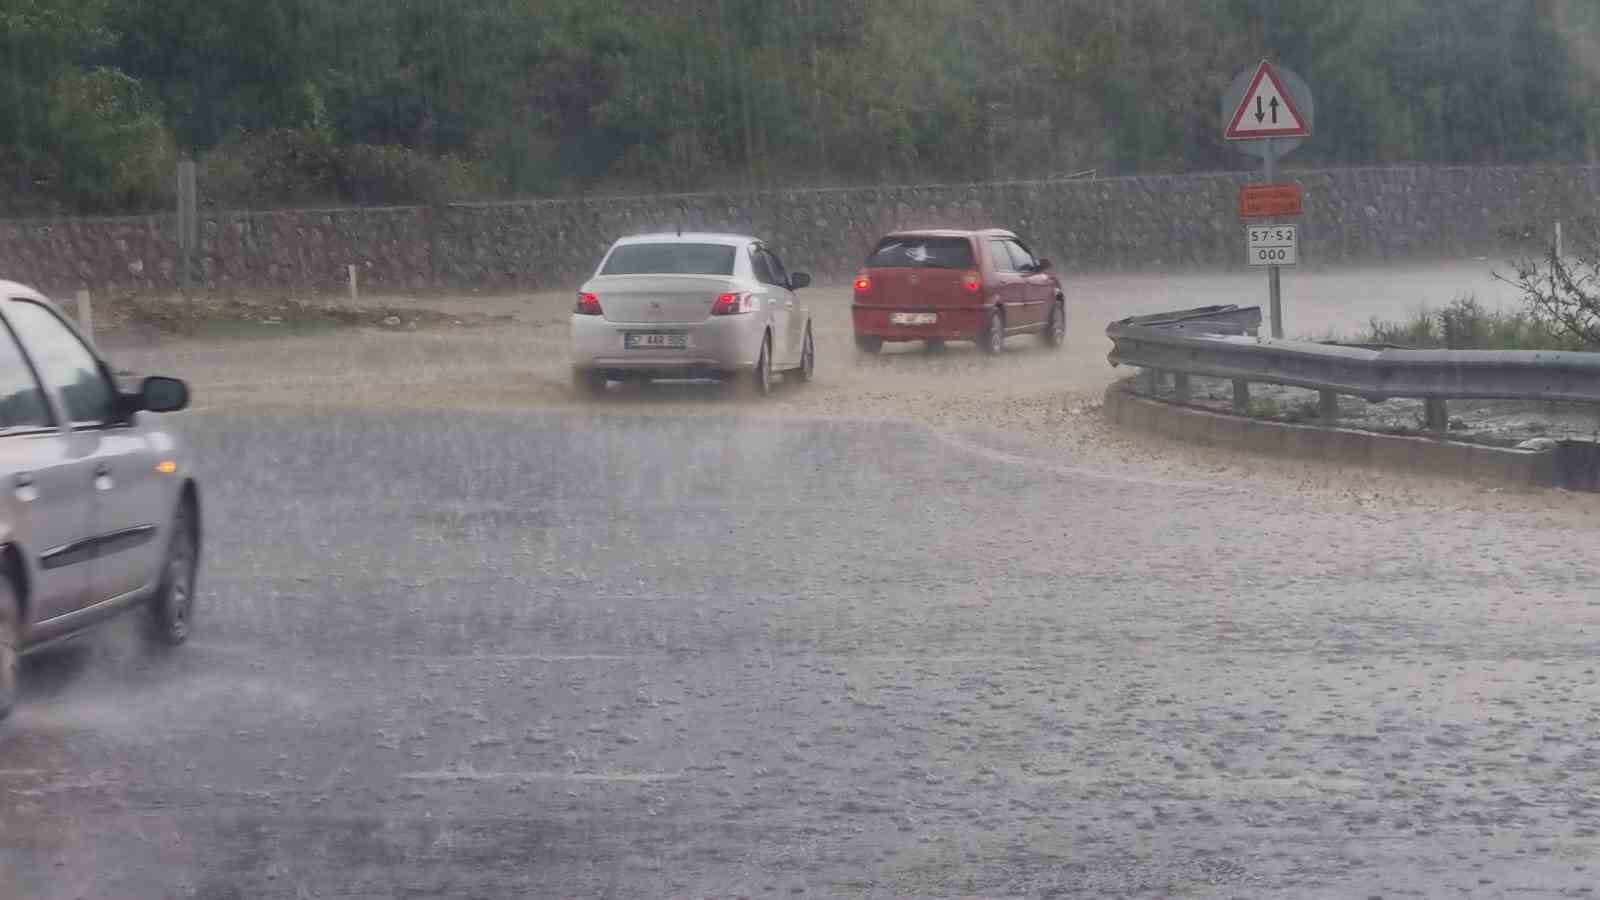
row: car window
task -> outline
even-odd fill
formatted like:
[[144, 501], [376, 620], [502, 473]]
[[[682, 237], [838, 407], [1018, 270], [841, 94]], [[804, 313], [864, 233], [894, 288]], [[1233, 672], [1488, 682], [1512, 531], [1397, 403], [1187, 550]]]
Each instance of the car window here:
[[750, 252], [750, 258], [753, 274], [759, 282], [767, 284], [776, 284], [769, 265], [767, 254], [758, 247], [751, 247]]
[[762, 254], [767, 257], [768, 266], [774, 280], [772, 283], [781, 286], [787, 287], [789, 282], [787, 271], [776, 254], [769, 249], [763, 247]]
[[990, 240], [988, 246], [991, 263], [996, 271], [1003, 272], [1013, 272], [1018, 270], [1013, 258], [1004, 243], [999, 240]]
[[737, 247], [731, 245], [671, 242], [626, 244], [615, 247], [602, 266], [600, 275], [660, 274], [732, 275]]
[[33, 371], [10, 333], [0, 329], [0, 429], [23, 429], [52, 427], [55, 421], [44, 395]]
[[1036, 267], [1037, 262], [1031, 253], [1020, 242], [1013, 240], [1005, 240], [1005, 245], [1013, 259], [1017, 271], [1030, 271]]
[[10, 324], [35, 367], [42, 381], [58, 391], [74, 424], [104, 424], [113, 418], [116, 407], [114, 390], [104, 375], [95, 356], [85, 345], [50, 309], [33, 301], [18, 299], [9, 304], [7, 315]]
[[867, 267], [887, 268], [891, 267], [972, 269], [976, 264], [971, 244], [965, 237], [936, 237], [896, 236], [882, 239], [867, 260]]

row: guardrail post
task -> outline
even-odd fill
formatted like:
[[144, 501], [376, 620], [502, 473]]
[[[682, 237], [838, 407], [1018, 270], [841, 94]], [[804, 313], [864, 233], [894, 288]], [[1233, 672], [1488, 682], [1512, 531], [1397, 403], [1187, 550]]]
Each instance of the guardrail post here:
[[1425, 404], [1425, 410], [1426, 428], [1431, 431], [1448, 433], [1449, 422], [1447, 401], [1443, 399], [1426, 399]]
[[1190, 401], [1190, 378], [1188, 374], [1175, 372], [1173, 376], [1174, 394], [1176, 402], [1186, 404]]
[[1235, 412], [1243, 414], [1248, 412], [1250, 403], [1250, 382], [1236, 379], [1232, 383], [1232, 407]]
[[1337, 419], [1339, 415], [1338, 394], [1332, 391], [1319, 391], [1319, 417], [1328, 420]]

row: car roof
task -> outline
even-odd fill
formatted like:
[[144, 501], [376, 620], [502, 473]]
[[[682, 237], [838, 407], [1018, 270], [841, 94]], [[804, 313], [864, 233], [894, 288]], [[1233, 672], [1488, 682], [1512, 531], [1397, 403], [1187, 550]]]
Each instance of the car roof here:
[[701, 232], [663, 232], [630, 235], [615, 240], [615, 245], [639, 243], [680, 243], [719, 244], [733, 246], [744, 246], [754, 243], [762, 243], [759, 239], [750, 236], [727, 233]]
[[1016, 234], [1010, 230], [995, 228], [973, 230], [957, 229], [907, 229], [890, 232], [883, 237], [893, 237], [990, 237], [1017, 238]]
[[49, 299], [36, 290], [26, 285], [16, 282], [4, 280], [0, 280], [0, 295], [7, 297], [23, 297], [47, 303], [52, 303]]

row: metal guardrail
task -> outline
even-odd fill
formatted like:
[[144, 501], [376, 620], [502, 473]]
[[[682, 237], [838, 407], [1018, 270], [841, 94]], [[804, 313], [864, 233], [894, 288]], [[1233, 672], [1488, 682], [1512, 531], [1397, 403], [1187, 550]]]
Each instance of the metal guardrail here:
[[1129, 365], [1177, 375], [1180, 401], [1186, 399], [1188, 375], [1233, 379], [1236, 409], [1246, 408], [1249, 382], [1295, 386], [1323, 392], [1323, 408], [1336, 410], [1337, 395], [1353, 395], [1375, 402], [1397, 397], [1428, 400], [1428, 424], [1437, 431], [1448, 428], [1444, 402], [1453, 399], [1504, 399], [1600, 403], [1600, 353], [1549, 351], [1480, 351], [1416, 350], [1336, 345], [1253, 337], [1261, 320], [1260, 307], [1202, 307], [1111, 322], [1105, 331], [1114, 344], [1108, 358], [1113, 366]]

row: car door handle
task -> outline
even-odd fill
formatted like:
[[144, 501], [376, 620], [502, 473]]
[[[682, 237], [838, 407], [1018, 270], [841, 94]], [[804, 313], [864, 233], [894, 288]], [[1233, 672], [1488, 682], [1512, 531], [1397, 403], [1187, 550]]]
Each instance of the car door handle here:
[[114, 481], [111, 475], [109, 466], [102, 464], [95, 469], [94, 485], [97, 490], [104, 491], [110, 491], [114, 486]]
[[38, 490], [34, 485], [34, 480], [30, 473], [18, 473], [14, 479], [14, 495], [19, 502], [30, 503], [38, 498]]

